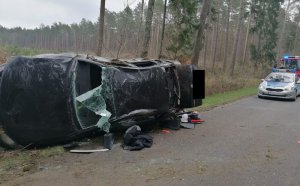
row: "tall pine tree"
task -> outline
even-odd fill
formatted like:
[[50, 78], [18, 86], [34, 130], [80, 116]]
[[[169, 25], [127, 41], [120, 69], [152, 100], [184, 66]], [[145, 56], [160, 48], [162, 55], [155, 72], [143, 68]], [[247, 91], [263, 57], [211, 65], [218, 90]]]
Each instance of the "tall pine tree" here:
[[274, 50], [277, 44], [278, 37], [277, 33], [278, 25], [278, 16], [280, 11], [281, 3], [283, 3], [283, 0], [256, 0], [253, 4], [254, 10], [253, 8], [253, 13], [255, 25], [252, 29], [253, 33], [257, 34], [257, 45], [252, 45], [250, 46], [252, 61], [253, 59], [256, 63], [266, 63], [266, 62], [270, 63], [275, 60], [276, 56], [276, 52]]

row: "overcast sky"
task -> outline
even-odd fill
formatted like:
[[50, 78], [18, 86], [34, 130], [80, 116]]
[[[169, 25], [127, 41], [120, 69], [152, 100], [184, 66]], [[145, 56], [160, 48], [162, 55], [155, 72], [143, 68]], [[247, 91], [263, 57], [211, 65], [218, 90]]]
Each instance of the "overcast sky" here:
[[[69, 24], [74, 23], [79, 23], [83, 17], [84, 18], [93, 22], [96, 22], [99, 15], [100, 0], [0, 0], [0, 25], [10, 28], [19, 26], [25, 28], [34, 28], [39, 27], [42, 23], [45, 25], [50, 25], [55, 22], [60, 22]], [[106, 0], [106, 9], [113, 11], [119, 11], [123, 10], [128, 3], [131, 7], [135, 7], [135, 5], [141, 0]]]

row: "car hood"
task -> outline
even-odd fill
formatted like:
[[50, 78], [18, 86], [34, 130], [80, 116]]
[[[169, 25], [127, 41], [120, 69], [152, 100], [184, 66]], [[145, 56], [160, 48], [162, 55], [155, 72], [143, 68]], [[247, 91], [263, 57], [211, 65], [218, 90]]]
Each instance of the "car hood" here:
[[272, 87], [272, 88], [276, 87], [280, 88], [284, 88], [290, 86], [294, 85], [293, 84], [293, 83], [278, 82], [273, 82], [267, 81], [266, 84], [267, 89], [268, 88]]

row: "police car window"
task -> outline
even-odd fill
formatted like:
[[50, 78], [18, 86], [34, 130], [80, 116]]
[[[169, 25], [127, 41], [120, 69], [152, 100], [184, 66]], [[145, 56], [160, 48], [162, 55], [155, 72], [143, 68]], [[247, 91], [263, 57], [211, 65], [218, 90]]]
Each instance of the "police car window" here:
[[292, 74], [291, 75], [275, 74], [270, 74], [266, 79], [267, 81], [274, 82], [280, 82], [289, 83], [294, 82], [294, 78]]

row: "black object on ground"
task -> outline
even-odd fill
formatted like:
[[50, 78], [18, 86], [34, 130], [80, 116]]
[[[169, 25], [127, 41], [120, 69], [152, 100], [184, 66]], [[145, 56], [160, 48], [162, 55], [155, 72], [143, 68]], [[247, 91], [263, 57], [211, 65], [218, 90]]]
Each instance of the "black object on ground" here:
[[104, 145], [104, 148], [111, 150], [114, 143], [114, 135], [112, 133], [109, 133], [105, 134], [103, 138], [104, 138], [104, 143], [103, 141]]
[[195, 128], [195, 124], [191, 123], [182, 123], [179, 125], [183, 128], [190, 129], [194, 129]]
[[109, 149], [93, 149], [91, 150], [87, 149], [89, 150], [85, 149], [78, 149], [76, 150], [75, 148], [74, 150], [70, 150], [71, 153], [79, 153], [84, 154], [88, 153], [103, 152], [109, 151]]
[[65, 150], [69, 150], [73, 149], [80, 146], [79, 145], [77, 142], [73, 142], [71, 143], [70, 143], [63, 145], [63, 147]]
[[181, 119], [177, 117], [173, 118], [168, 118], [162, 121], [161, 122], [161, 127], [163, 128], [167, 128], [173, 130], [178, 130], [180, 129]]
[[190, 120], [197, 120], [202, 119], [199, 117], [201, 117], [199, 113], [197, 112], [193, 112], [188, 115]]
[[201, 117], [200, 113], [196, 112], [183, 112], [177, 116], [181, 118], [181, 122], [180, 125], [182, 128], [193, 129], [195, 128], [195, 124], [199, 124], [203, 122], [204, 120], [201, 119]]
[[141, 130], [141, 128], [137, 125], [135, 125], [127, 129], [124, 135], [124, 143], [122, 146], [124, 150], [128, 150], [133, 151], [140, 150], [144, 148], [149, 148], [152, 146], [153, 142], [153, 137], [150, 136], [142, 133]]

